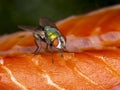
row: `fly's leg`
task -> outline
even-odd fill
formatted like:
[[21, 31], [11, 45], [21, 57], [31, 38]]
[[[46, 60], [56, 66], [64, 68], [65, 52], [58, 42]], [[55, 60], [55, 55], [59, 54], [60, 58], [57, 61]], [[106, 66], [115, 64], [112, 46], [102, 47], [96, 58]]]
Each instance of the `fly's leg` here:
[[48, 44], [46, 44], [46, 46], [45, 50], [48, 51]]
[[54, 63], [54, 52], [52, 47], [53, 47], [51, 43], [50, 46], [50, 50], [52, 54], [52, 63]]
[[59, 49], [60, 54], [61, 58], [62, 56], [63, 58], [62, 49]]
[[38, 54], [39, 52], [42, 47], [41, 43], [40, 42], [40, 47], [38, 44], [36, 40], [34, 40], [35, 44], [37, 47], [35, 51], [34, 50], [34, 54]]

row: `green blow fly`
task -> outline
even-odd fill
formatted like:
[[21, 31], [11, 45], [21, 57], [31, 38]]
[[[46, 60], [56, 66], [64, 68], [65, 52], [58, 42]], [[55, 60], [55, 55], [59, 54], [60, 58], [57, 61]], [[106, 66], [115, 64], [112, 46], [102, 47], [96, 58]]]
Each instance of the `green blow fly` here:
[[[40, 18], [39, 24], [40, 24], [39, 26], [33, 29], [33, 34], [35, 43], [37, 47], [34, 53], [37, 54], [40, 50], [42, 47], [41, 43], [39, 46], [38, 42], [44, 42], [46, 43], [46, 47], [48, 50], [48, 46], [49, 47], [52, 54], [52, 63], [53, 61], [53, 52], [54, 54], [53, 50], [53, 46], [54, 47], [59, 50], [61, 58], [63, 56], [62, 54], [62, 50], [66, 49], [65, 48], [65, 44], [66, 45], [65, 39], [62, 34], [61, 34], [59, 30], [53, 22], [52, 22], [47, 18]], [[19, 26], [19, 28], [26, 30], [27, 29], [29, 30], [28, 26], [27, 28], [23, 26]]]

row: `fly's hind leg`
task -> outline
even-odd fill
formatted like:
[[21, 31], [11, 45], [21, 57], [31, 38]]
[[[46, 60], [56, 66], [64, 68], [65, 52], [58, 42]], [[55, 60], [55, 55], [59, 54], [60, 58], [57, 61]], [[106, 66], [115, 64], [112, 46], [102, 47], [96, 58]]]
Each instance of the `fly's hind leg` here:
[[38, 54], [40, 50], [42, 47], [41, 42], [40, 45], [38, 44], [37, 40], [34, 40], [35, 44], [37, 47], [35, 51], [32, 53], [37, 54]]
[[46, 46], [45, 51], [47, 52], [49, 48], [47, 47], [49, 46], [46, 42]]

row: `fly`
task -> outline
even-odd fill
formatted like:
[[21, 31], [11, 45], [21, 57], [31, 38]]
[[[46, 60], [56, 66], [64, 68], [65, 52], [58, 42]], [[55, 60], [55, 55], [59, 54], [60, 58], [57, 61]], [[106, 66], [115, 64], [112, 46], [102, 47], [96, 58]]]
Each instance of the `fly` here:
[[[35, 43], [37, 47], [35, 51], [34, 50], [34, 54], [38, 54], [40, 50], [42, 47], [41, 43], [39, 46], [38, 42], [45, 42], [46, 44], [46, 46], [47, 50], [49, 46], [50, 48], [50, 50], [52, 54], [52, 63], [54, 62], [53, 58], [54, 50], [53, 52], [53, 47], [54, 47], [59, 50], [61, 58], [62, 57], [63, 57], [62, 51], [65, 49], [65, 45], [66, 45], [65, 39], [59, 30], [53, 22], [52, 22], [47, 18], [40, 18], [39, 24], [40, 24], [39, 26], [33, 29], [33, 34]], [[28, 29], [29, 31], [29, 28], [26, 28], [22, 26], [19, 26], [20, 28], [25, 30]]]

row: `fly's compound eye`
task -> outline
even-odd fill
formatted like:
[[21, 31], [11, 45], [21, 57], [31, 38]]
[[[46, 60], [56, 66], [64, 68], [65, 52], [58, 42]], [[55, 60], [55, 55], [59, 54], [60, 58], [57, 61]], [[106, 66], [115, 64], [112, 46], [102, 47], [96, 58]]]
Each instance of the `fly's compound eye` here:
[[57, 38], [53, 41], [53, 46], [56, 47], [58, 46], [59, 42]]

